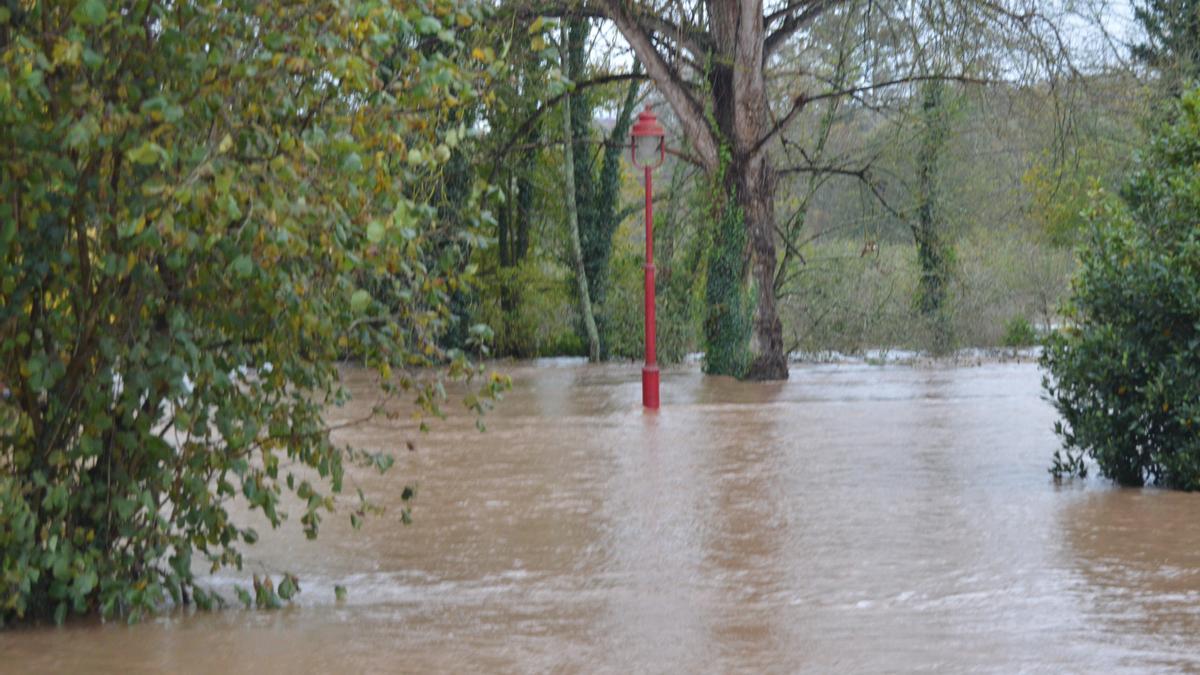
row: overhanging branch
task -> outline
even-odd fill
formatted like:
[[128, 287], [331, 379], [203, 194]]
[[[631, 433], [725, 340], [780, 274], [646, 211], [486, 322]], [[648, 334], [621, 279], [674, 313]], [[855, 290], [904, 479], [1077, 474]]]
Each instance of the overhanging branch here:
[[947, 81], [980, 85], [996, 84], [995, 81], [963, 75], [913, 75], [884, 81], [859, 86], [843, 88], [811, 96], [801, 94], [794, 99], [791, 107], [783, 117], [779, 118], [754, 146], [752, 153], [757, 152], [789, 125], [805, 106], [814, 102], [848, 96], [856, 96], [863, 93], [902, 85], [928, 81]]
[[[527, 137], [539, 119], [562, 100], [565, 92], [549, 99], [520, 124], [517, 129], [507, 140], [495, 154], [493, 158], [493, 166], [489, 179], [494, 175], [499, 161], [515, 148], [517, 143], [523, 138]], [[642, 81], [648, 79], [645, 74], [638, 72], [620, 74], [606, 75], [575, 83], [573, 88], [576, 92], [589, 88], [618, 82], [635, 80]]]

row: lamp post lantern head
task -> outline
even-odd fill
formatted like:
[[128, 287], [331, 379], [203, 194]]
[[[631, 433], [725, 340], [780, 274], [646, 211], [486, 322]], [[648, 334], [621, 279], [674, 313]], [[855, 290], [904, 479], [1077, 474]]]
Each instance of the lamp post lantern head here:
[[665, 159], [665, 132], [652, 111], [646, 109], [641, 112], [631, 131], [631, 159], [636, 168], [656, 168], [662, 164]]

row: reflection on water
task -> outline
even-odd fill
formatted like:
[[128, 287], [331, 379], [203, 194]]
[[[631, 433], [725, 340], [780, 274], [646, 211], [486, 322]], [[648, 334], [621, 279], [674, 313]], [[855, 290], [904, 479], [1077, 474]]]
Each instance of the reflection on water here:
[[[440, 424], [386, 476], [356, 475], [353, 483], [378, 501], [395, 505], [404, 482], [420, 484], [414, 526], [401, 527], [394, 512], [353, 533], [341, 519], [329, 522], [315, 544], [290, 531], [264, 536], [247, 571], [293, 570], [306, 588], [297, 605], [280, 612], [177, 613], [132, 628], [83, 622], [61, 629], [30, 629], [0, 634], [0, 670], [139, 672], [257, 670], [698, 672], [985, 670], [1159, 671], [1200, 669], [1200, 495], [1113, 489], [1098, 481], [1054, 486], [1045, 470], [1054, 447], [1053, 412], [1040, 396], [1038, 371], [1031, 365], [997, 365], [963, 369], [853, 366], [797, 367], [788, 383], [740, 383], [686, 369], [664, 372], [662, 411], [642, 413], [637, 366], [598, 366], [553, 362], [512, 367], [516, 387], [480, 434], [466, 415]], [[403, 448], [409, 430], [382, 420], [347, 432], [344, 440], [372, 448]], [[350, 386], [368, 397], [365, 375], [350, 373]], [[332, 585], [348, 586], [348, 601], [336, 603]]]

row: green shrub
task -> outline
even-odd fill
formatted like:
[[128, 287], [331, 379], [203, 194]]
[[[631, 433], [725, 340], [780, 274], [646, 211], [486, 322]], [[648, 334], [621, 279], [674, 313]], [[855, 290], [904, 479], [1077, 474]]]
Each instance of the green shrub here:
[[1014, 315], [1005, 325], [1004, 334], [1002, 341], [1002, 346], [1013, 348], [1024, 347], [1036, 344], [1037, 336], [1034, 327], [1024, 315]]
[[486, 293], [482, 295], [479, 319], [494, 329], [494, 353], [499, 356], [522, 358], [563, 355], [586, 355], [586, 344], [576, 331], [579, 313], [572, 282], [565, 268], [548, 262], [527, 260], [515, 266], [496, 269]]
[[1072, 326], [1049, 337], [1043, 361], [1048, 373], [1044, 383], [1064, 421], [1057, 427], [1065, 443], [1051, 470], [1057, 474], [1084, 472], [1083, 456], [1094, 457], [1102, 474], [1126, 486], [1153, 483], [1186, 490], [1200, 489], [1200, 316], [1200, 164], [1200, 97], [1194, 92], [1183, 98], [1179, 119], [1154, 140], [1120, 200], [1100, 200], [1090, 215], [1090, 234], [1082, 253], [1066, 314]]
[[[610, 277], [612, 285], [605, 303], [600, 309], [604, 317], [605, 332], [602, 337], [606, 344], [608, 357], [616, 359], [641, 360], [644, 356], [644, 281], [643, 254], [620, 250], [612, 259]], [[657, 358], [660, 364], [680, 363], [688, 353], [698, 348], [698, 303], [696, 299], [694, 269], [687, 269], [686, 260], [669, 260], [664, 264], [660, 263], [656, 283], [656, 304]]]

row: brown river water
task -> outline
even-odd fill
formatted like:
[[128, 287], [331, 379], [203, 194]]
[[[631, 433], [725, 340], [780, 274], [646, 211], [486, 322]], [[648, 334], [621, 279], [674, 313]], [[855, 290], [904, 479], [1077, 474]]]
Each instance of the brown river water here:
[[[328, 519], [317, 542], [306, 542], [292, 526], [266, 536], [248, 555], [247, 572], [289, 570], [300, 576], [304, 591], [295, 604], [281, 611], [174, 612], [134, 626], [90, 621], [0, 633], [0, 672], [818, 672], [1200, 672], [1200, 495], [1117, 489], [1096, 478], [1056, 486], [1045, 469], [1056, 446], [1053, 409], [1041, 398], [1039, 370], [1028, 363], [973, 367], [833, 365], [795, 367], [788, 383], [742, 383], [703, 376], [693, 367], [664, 371], [662, 411], [642, 413], [638, 367], [553, 362], [505, 366], [516, 385], [479, 433], [467, 415], [454, 415], [403, 451], [408, 426], [382, 419], [342, 434], [361, 447], [402, 449], [388, 476], [356, 474], [353, 483], [392, 510], [352, 532], [342, 517]], [[412, 526], [401, 526], [396, 505], [405, 482], [420, 484]], [[362, 408], [337, 413], [350, 419], [370, 407], [369, 382], [363, 373], [347, 373], [351, 390], [362, 392]], [[226, 590], [236, 579], [221, 575], [212, 584]], [[334, 599], [335, 583], [349, 589], [344, 602]]]

